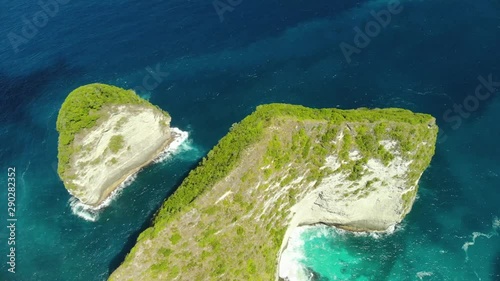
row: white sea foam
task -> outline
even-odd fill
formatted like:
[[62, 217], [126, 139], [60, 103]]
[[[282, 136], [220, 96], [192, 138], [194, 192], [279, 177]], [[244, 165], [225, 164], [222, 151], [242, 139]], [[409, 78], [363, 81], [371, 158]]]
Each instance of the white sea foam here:
[[281, 255], [279, 266], [279, 276], [284, 279], [291, 281], [306, 281], [310, 280], [310, 276], [308, 276], [307, 271], [303, 266], [302, 262], [305, 258], [305, 254], [303, 250], [304, 242], [302, 238], [302, 234], [308, 227], [300, 227], [295, 229], [294, 229], [290, 237], [286, 248]]
[[309, 235], [309, 240], [326, 237], [332, 236], [332, 231], [333, 231], [335, 235], [343, 235], [348, 232], [347, 231], [324, 225], [318, 225], [314, 226], [304, 226], [300, 228], [304, 229], [301, 231], [303, 232], [307, 230], [314, 230], [314, 234], [313, 235]]
[[135, 173], [126, 178], [125, 181], [120, 184], [99, 206], [92, 208], [97, 211], [100, 210], [110, 205], [121, 193], [125, 188], [129, 186], [135, 181], [137, 177], [137, 173]]
[[137, 173], [130, 176], [122, 183], [98, 206], [94, 206], [88, 205], [82, 202], [75, 197], [70, 197], [69, 203], [72, 213], [88, 221], [94, 222], [98, 220], [100, 213], [104, 208], [108, 206], [117, 198], [118, 198], [122, 191], [133, 183], [137, 177]]
[[71, 197], [69, 200], [69, 203], [72, 213], [77, 216], [84, 219], [84, 220], [94, 222], [98, 220], [99, 216], [99, 210], [95, 210], [90, 206], [83, 203], [75, 197]]
[[189, 133], [181, 130], [177, 128], [171, 128], [171, 132], [175, 139], [174, 140], [164, 151], [159, 154], [157, 158], [152, 162], [157, 163], [159, 163], [164, 161], [177, 152], [178, 150], [184, 142], [188, 139], [189, 135]]
[[432, 272], [418, 272], [416, 275], [419, 280], [423, 280], [423, 278], [428, 277], [430, 277], [434, 275], [434, 273]]
[[493, 229], [498, 231], [500, 228], [500, 219], [497, 217], [495, 217], [493, 221]]
[[178, 148], [175, 153], [176, 155], [177, 153], [181, 160], [182, 159], [189, 161], [194, 161], [199, 159], [204, 155], [203, 151], [201, 151], [199, 147], [195, 146], [192, 139], [189, 138], [181, 144]]
[[[133, 183], [137, 177], [137, 173], [135, 173], [126, 178], [116, 189], [112, 191], [110, 195], [98, 206], [93, 206], [85, 204], [76, 198], [72, 196], [68, 202], [72, 211], [72, 213], [85, 220], [93, 222], [98, 221], [100, 213], [104, 208], [108, 206], [117, 198], [118, 198], [122, 191]], [[157, 163], [164, 161], [172, 156], [177, 152], [179, 147], [185, 142], [189, 135], [188, 133], [181, 130], [177, 128], [171, 128], [175, 140], [152, 162]]]
[[25, 184], [25, 180], [24, 178], [26, 173], [30, 167], [31, 163], [31, 160], [29, 160], [28, 164], [25, 170], [22, 172], [21, 177], [22, 178], [20, 178], [23, 183], [24, 186]]
[[[404, 229], [402, 224], [389, 227], [385, 232], [353, 232], [326, 225], [311, 225], [309, 226], [303, 226], [295, 228], [289, 237], [288, 243], [285, 250], [281, 254], [279, 265], [279, 276], [284, 279], [290, 281], [308, 281], [312, 280], [313, 276], [303, 265], [303, 261], [307, 259], [304, 250], [304, 244], [309, 241], [320, 238], [351, 235], [352, 236], [378, 239], [389, 236]], [[302, 235], [305, 231], [310, 231], [315, 230], [312, 234], [307, 234], [307, 241], [303, 240], [306, 238]]]
[[464, 243], [462, 247], [466, 255], [466, 260], [469, 260], [468, 251], [469, 247], [474, 246], [476, 242], [476, 239], [481, 237], [484, 238], [490, 239], [495, 236], [499, 235], [498, 231], [500, 228], [500, 220], [498, 217], [494, 217], [492, 223], [492, 230], [488, 233], [487, 234], [479, 232], [473, 232], [472, 235], [472, 240]]

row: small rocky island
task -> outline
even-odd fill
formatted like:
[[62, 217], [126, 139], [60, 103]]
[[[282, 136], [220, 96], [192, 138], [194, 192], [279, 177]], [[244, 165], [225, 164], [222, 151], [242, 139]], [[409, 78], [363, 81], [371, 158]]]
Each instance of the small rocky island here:
[[176, 136], [170, 127], [171, 118], [168, 113], [136, 95], [132, 90], [126, 90], [113, 86], [101, 84], [90, 84], [78, 88], [70, 93], [62, 105], [57, 120], [57, 129], [59, 133], [58, 152], [58, 173], [68, 191], [83, 203], [95, 207], [99, 206], [117, 187], [129, 177], [151, 162], [174, 141]]
[[241, 122], [232, 126], [229, 132], [188, 176], [173, 195], [167, 199], [157, 214], [153, 225], [140, 235], [136, 244], [120, 267], [110, 276], [110, 280], [263, 280], [288, 279], [287, 265], [282, 256], [292, 232], [298, 227], [309, 225], [324, 224], [352, 231], [378, 232], [393, 228], [409, 213], [416, 198], [419, 179], [429, 164], [434, 154], [438, 129], [432, 116], [395, 108], [343, 110], [335, 109], [315, 109], [283, 104], [271, 104], [258, 107], [256, 111]]

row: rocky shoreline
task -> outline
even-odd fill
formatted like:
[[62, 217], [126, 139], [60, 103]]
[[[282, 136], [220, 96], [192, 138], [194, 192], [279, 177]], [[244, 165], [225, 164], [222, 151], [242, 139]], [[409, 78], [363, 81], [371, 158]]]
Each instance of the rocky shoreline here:
[[[409, 160], [402, 157], [400, 152], [393, 150], [395, 157], [391, 162], [385, 165], [378, 161], [370, 159], [364, 167], [368, 171], [365, 175], [355, 181], [349, 180], [348, 175], [341, 173], [334, 174], [324, 179], [318, 187], [304, 196], [291, 210], [293, 215], [291, 219], [278, 255], [279, 268], [276, 280], [282, 280], [299, 281], [288, 277], [290, 265], [282, 264], [282, 256], [288, 246], [291, 234], [301, 227], [322, 224], [349, 232], [370, 233], [385, 233], [393, 231], [396, 225], [401, 222], [409, 210], [406, 209], [403, 194], [417, 189], [418, 181], [410, 186], [406, 180], [411, 171], [411, 163], [417, 160]], [[353, 186], [369, 186], [369, 192], [360, 196], [345, 196], [345, 194], [351, 194]], [[324, 168], [337, 169], [341, 164], [337, 157], [331, 157]], [[388, 150], [393, 145], [385, 142]], [[357, 153], [352, 153], [351, 157], [356, 157]], [[419, 145], [425, 146], [430, 145], [423, 143]]]
[[100, 199], [96, 204], [84, 204], [90, 209], [95, 210], [99, 210], [109, 205], [107, 201], [113, 198], [113, 195], [120, 187], [122, 185], [139, 172], [144, 168], [154, 163], [157, 159], [162, 158], [163, 154], [174, 152], [180, 144], [186, 140], [188, 136], [187, 132], [184, 132], [176, 128], [171, 128], [172, 137], [163, 144], [152, 157], [149, 157], [147, 161], [146, 159], [143, 164], [135, 168], [124, 173], [122, 177], [105, 190]]
[[177, 134], [170, 129], [170, 117], [165, 115], [159, 109], [140, 105], [117, 105], [105, 107], [102, 111], [106, 115], [93, 127], [83, 131], [76, 136], [73, 146], [75, 151], [70, 161], [64, 179], [64, 183], [70, 193], [84, 204], [97, 209], [115, 189], [129, 177], [152, 162], [176, 140]]

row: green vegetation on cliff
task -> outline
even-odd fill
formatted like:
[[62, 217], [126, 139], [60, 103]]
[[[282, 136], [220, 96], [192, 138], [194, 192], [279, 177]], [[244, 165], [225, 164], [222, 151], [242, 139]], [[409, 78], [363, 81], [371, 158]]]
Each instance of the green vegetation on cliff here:
[[124, 144], [124, 137], [121, 135], [114, 135], [110, 140], [108, 148], [109, 148], [112, 153], [116, 153], [120, 151], [123, 148]]
[[[437, 130], [433, 116], [400, 109], [359, 109], [353, 110], [315, 109], [283, 104], [271, 104], [258, 107], [256, 111], [239, 123], [232, 126], [230, 131], [186, 178], [173, 195], [167, 199], [155, 217], [154, 224], [140, 235], [136, 245], [118, 270], [111, 276], [109, 280], [171, 280], [178, 277], [182, 280], [272, 280], [276, 271], [278, 253], [287, 225], [290, 209], [311, 185], [317, 186], [323, 178], [335, 172], [345, 172], [353, 182], [364, 174], [363, 164], [370, 159], [376, 159], [387, 165], [394, 157], [394, 151], [389, 151], [379, 142], [393, 139], [398, 147], [394, 149], [405, 158], [412, 160], [412, 171], [405, 180], [413, 186], [428, 165], [433, 154]], [[326, 158], [336, 154], [343, 164], [335, 171], [324, 169]], [[364, 196], [376, 179], [364, 186], [363, 190], [345, 196]], [[401, 199], [411, 207], [415, 194], [410, 194]], [[356, 150], [362, 157], [353, 161], [350, 154]], [[144, 269], [140, 272], [136, 272], [138, 264]]]
[[[134, 91], [130, 90], [126, 90], [113, 86], [95, 83], [79, 87], [70, 93], [62, 104], [56, 123], [56, 128], [59, 133], [58, 150], [58, 172], [62, 179], [67, 168], [73, 153], [79, 149], [73, 143], [75, 136], [83, 130], [93, 128], [101, 119], [107, 116], [106, 107], [116, 105], [139, 105], [158, 108], [136, 95]], [[119, 143], [119, 139], [115, 139], [112, 149], [118, 147]], [[166, 112], [162, 111], [165, 115], [169, 115]]]
[[[165, 224], [168, 220], [172, 219], [174, 214], [188, 207], [191, 202], [204, 191], [228, 174], [238, 162], [244, 149], [259, 140], [262, 136], [264, 128], [268, 127], [274, 118], [293, 118], [299, 121], [310, 120], [326, 120], [330, 123], [337, 124], [348, 122], [378, 123], [385, 127], [385, 122], [412, 124], [426, 124], [434, 122], [432, 116], [424, 114], [416, 114], [410, 111], [401, 109], [380, 109], [372, 110], [366, 109], [348, 110], [326, 109], [313, 109], [300, 106], [295, 106], [283, 104], [260, 105], [256, 111], [241, 122], [233, 125], [229, 134], [224, 137], [202, 161], [199, 167], [191, 172], [174, 194], [166, 200], [155, 219], [155, 223]], [[389, 133], [399, 141], [406, 151], [411, 151], [410, 143], [416, 143], [420, 140], [425, 140], [432, 133], [427, 130], [415, 131], [408, 131], [406, 126], [400, 125]], [[293, 151], [277, 151], [270, 156], [287, 163]], [[391, 158], [385, 152], [369, 146], [365, 143], [360, 149], [372, 153], [381, 153], [384, 158]], [[304, 157], [310, 150], [310, 142], [305, 141], [303, 149]], [[348, 143], [340, 153], [347, 154], [352, 145]], [[378, 131], [377, 136], [381, 137], [388, 132], [377, 127]], [[327, 136], [323, 139], [324, 145], [332, 138]], [[299, 137], [306, 138], [304, 131], [300, 131]], [[364, 138], [372, 138], [373, 136], [359, 134]], [[275, 145], [280, 146], [279, 141], [274, 141]], [[376, 142], [372, 139], [371, 143]]]

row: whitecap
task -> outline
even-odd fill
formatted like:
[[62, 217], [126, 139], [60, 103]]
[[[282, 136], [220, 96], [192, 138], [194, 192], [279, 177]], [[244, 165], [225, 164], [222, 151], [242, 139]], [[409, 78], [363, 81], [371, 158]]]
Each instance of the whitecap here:
[[68, 202], [72, 211], [72, 213], [85, 220], [93, 222], [98, 221], [100, 213], [104, 208], [108, 206], [120, 195], [122, 190], [127, 187], [131, 185], [137, 177], [137, 173], [130, 176], [113, 191], [100, 205], [96, 206], [92, 206], [84, 203], [75, 197], [71, 197]]
[[171, 127], [171, 132], [174, 138], [174, 141], [152, 161], [155, 163], [159, 163], [164, 161], [168, 159], [178, 151], [189, 137], [189, 133], [181, 130], [177, 128], [173, 127], [172, 129]]
[[94, 222], [98, 220], [99, 215], [99, 211], [93, 210], [90, 206], [83, 203], [75, 197], [71, 197], [68, 202], [70, 206], [72, 213], [77, 216], [87, 221], [89, 221]]
[[423, 272], [419, 272], [416, 274], [417, 278], [420, 278], [418, 279], [423, 280], [424, 277], [430, 277], [434, 275], [434, 273], [433, 272], [429, 272], [421, 271]]
[[303, 266], [302, 262], [306, 257], [303, 249], [304, 245], [304, 241], [302, 235], [307, 228], [308, 227], [300, 227], [295, 229], [294, 229], [289, 238], [288, 243], [286, 249], [282, 253], [280, 259], [278, 272], [280, 277], [286, 280], [293, 281], [305, 281], [310, 280], [307, 269]]
[[496, 230], [500, 229], [500, 219], [497, 217], [495, 217], [493, 221], [493, 229]]
[[341, 237], [358, 237], [374, 239], [384, 238], [404, 229], [404, 225], [399, 224], [390, 226], [388, 229], [382, 232], [352, 232], [335, 227], [322, 224], [303, 226], [295, 228], [290, 235], [286, 249], [281, 254], [279, 265], [279, 276], [285, 280], [294, 281], [309, 281], [314, 277], [304, 265], [304, 263], [307, 259], [304, 249], [304, 244], [316, 239], [328, 237], [330, 238]]
[[[68, 202], [73, 214], [87, 221], [96, 222], [99, 218], [100, 212], [106, 207], [110, 205], [121, 193], [125, 188], [129, 186], [134, 182], [137, 177], [138, 172], [133, 174], [128, 177], [114, 190], [111, 193], [100, 205], [96, 206], [87, 205], [79, 200], [75, 197], [71, 197]], [[171, 128], [174, 140], [161, 154], [152, 162], [157, 163], [164, 161], [174, 154], [178, 149], [185, 141], [188, 138], [189, 134], [177, 128]]]

